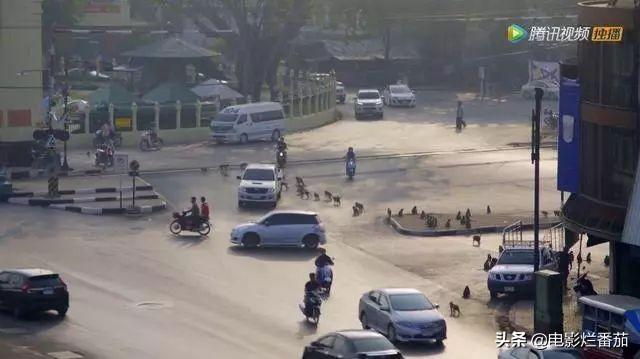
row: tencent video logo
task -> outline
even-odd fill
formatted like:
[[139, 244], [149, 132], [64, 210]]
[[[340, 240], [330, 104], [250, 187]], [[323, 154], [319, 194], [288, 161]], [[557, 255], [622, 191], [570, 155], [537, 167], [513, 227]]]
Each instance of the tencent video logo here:
[[523, 28], [520, 26], [513, 24], [508, 27], [507, 31], [507, 35], [508, 39], [511, 43], [517, 43], [521, 41], [527, 37], [527, 31]]

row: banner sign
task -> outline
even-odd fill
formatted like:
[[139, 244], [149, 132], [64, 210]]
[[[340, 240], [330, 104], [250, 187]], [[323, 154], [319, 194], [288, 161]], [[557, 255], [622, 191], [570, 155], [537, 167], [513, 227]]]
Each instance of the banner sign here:
[[557, 190], [573, 193], [579, 193], [580, 187], [580, 87], [578, 81], [566, 78], [562, 78], [560, 85], [559, 108], [558, 135]]
[[559, 67], [559, 63], [555, 62], [529, 61], [529, 82], [533, 81], [542, 80], [549, 81], [558, 84], [560, 83]]
[[89, 0], [84, 8], [84, 13], [121, 13], [121, 6], [122, 0]]

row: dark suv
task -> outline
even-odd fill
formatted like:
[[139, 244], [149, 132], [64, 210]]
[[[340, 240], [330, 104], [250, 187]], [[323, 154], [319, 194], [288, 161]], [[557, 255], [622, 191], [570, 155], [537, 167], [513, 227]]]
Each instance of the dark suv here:
[[48, 270], [40, 269], [9, 269], [0, 272], [0, 308], [11, 311], [15, 317], [20, 318], [30, 313], [51, 310], [55, 310], [61, 318], [66, 315], [69, 304], [69, 296], [66, 285], [59, 275]]

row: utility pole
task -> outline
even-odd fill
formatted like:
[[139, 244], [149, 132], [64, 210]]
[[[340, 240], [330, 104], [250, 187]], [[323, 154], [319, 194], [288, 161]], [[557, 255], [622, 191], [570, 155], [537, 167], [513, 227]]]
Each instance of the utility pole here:
[[540, 115], [541, 103], [543, 95], [543, 90], [539, 88], [535, 88], [535, 109], [532, 115], [532, 151], [531, 156], [534, 167], [534, 247], [534, 273], [539, 270], [539, 264], [540, 260], [539, 255], [539, 208], [540, 186], [540, 175], [539, 171], [540, 153]]

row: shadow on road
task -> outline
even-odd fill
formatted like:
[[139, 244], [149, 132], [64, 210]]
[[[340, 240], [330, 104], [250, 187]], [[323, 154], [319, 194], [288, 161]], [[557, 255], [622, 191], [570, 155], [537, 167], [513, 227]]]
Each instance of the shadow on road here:
[[312, 250], [297, 248], [244, 248], [240, 246], [233, 246], [228, 248], [228, 253], [232, 255], [241, 256], [247, 256], [266, 261], [305, 261], [316, 257], [320, 254], [320, 250]]
[[[22, 334], [35, 333], [49, 330], [62, 323], [65, 319], [59, 317], [55, 311], [50, 311], [30, 314], [21, 319], [17, 319], [11, 316], [11, 314], [3, 311], [4, 312], [0, 312], [0, 328], [4, 328], [7, 330], [17, 330], [16, 334]], [[23, 329], [26, 333], [20, 333]]]
[[185, 235], [179, 234], [181, 235], [171, 235], [170, 237], [174, 242], [178, 244], [182, 247], [191, 247], [199, 245], [210, 237], [206, 236], [197, 234], [193, 235]]
[[433, 343], [434, 344], [426, 343], [397, 343], [396, 346], [402, 353], [404, 355], [436, 355], [442, 353], [445, 349], [445, 345]]
[[297, 330], [296, 337], [298, 339], [303, 339], [307, 336], [315, 335], [317, 332], [317, 325], [309, 322], [305, 319], [304, 319], [299, 322], [298, 332]]

